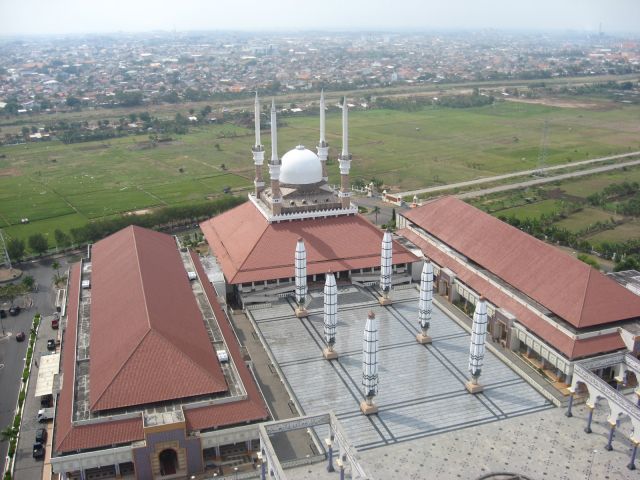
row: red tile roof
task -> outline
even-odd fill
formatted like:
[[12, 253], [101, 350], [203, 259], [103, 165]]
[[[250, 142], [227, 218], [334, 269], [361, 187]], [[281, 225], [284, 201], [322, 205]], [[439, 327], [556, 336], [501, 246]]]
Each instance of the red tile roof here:
[[[290, 277], [294, 276], [294, 252], [297, 239], [303, 237], [307, 252], [307, 275], [337, 271], [375, 267], [380, 265], [381, 244], [383, 232], [359, 215], [299, 220], [270, 224], [251, 202], [246, 203], [202, 223], [200, 227], [219, 262], [228, 283], [236, 284]], [[416, 261], [416, 257], [395, 241], [393, 247], [393, 264], [410, 263]]]
[[57, 410], [55, 420], [54, 449], [58, 452], [67, 452], [141, 440], [144, 439], [142, 418], [106, 423], [98, 423], [82, 426], [73, 426], [72, 415], [74, 388], [75, 362], [76, 332], [78, 317], [78, 303], [80, 287], [80, 262], [72, 266], [69, 284], [67, 316], [67, 327], [63, 338], [62, 361], [63, 382], [57, 405]]
[[[144, 439], [142, 417], [125, 420], [110, 421], [81, 426], [72, 424], [72, 413], [74, 389], [76, 330], [78, 317], [78, 303], [80, 287], [80, 263], [73, 266], [71, 271], [67, 313], [68, 317], [62, 349], [62, 367], [63, 377], [62, 388], [57, 404], [57, 414], [55, 420], [54, 448], [56, 452], [71, 452], [133, 442]], [[239, 345], [230, 323], [218, 302], [212, 286], [208, 281], [197, 255], [192, 254], [193, 260], [207, 296], [211, 304], [231, 357], [235, 364], [247, 394], [247, 399], [239, 401], [193, 409], [184, 409], [188, 431], [208, 429], [267, 419], [269, 414], [253, 377], [243, 360]]]
[[226, 391], [227, 387], [218, 359], [208, 337], [201, 313], [195, 299], [174, 239], [168, 235], [133, 226], [122, 230], [96, 243], [92, 250], [90, 349], [90, 407], [92, 411], [111, 409]]
[[398, 233], [420, 248], [426, 256], [442, 267], [448, 268], [454, 272], [458, 278], [476, 292], [483, 295], [493, 304], [512, 313], [525, 327], [570, 359], [574, 359], [613, 351], [625, 348], [624, 342], [618, 333], [612, 333], [584, 339], [574, 339], [544, 320], [520, 303], [468, 268], [463, 260], [455, 258], [444, 253], [409, 229], [401, 229]]
[[577, 328], [584, 328], [632, 318], [640, 317], [640, 298], [593, 268], [569, 255], [453, 197], [444, 197], [402, 214], [410, 221], [541, 304]]

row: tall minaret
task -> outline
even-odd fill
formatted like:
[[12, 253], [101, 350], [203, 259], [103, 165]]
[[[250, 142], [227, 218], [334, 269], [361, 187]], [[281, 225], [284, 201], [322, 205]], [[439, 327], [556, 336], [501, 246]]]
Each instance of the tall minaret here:
[[277, 151], [277, 121], [275, 104], [275, 100], [273, 98], [271, 109], [271, 136], [272, 150], [271, 159], [269, 165], [269, 172], [271, 181], [272, 201], [272, 211], [273, 215], [278, 215], [281, 213], [282, 201], [279, 178], [280, 172], [280, 163]]
[[327, 162], [329, 146], [325, 138], [325, 104], [324, 93], [322, 89], [320, 100], [320, 138], [319, 143], [317, 147], [318, 156], [321, 162], [322, 166], [322, 175], [323, 181], [328, 182], [328, 176], [326, 162]]
[[349, 208], [351, 204], [350, 198], [351, 196], [349, 175], [351, 159], [352, 157], [348, 150], [348, 108], [346, 96], [344, 98], [342, 113], [342, 134], [343, 140], [342, 152], [339, 158], [339, 163], [341, 178], [341, 188], [339, 194], [342, 208]]
[[264, 148], [261, 143], [260, 135], [261, 131], [260, 126], [260, 107], [258, 93], [256, 92], [254, 108], [255, 138], [255, 144], [252, 150], [255, 169], [255, 180], [254, 178], [255, 194], [256, 198], [259, 198], [260, 193], [264, 190], [263, 171], [264, 153]]

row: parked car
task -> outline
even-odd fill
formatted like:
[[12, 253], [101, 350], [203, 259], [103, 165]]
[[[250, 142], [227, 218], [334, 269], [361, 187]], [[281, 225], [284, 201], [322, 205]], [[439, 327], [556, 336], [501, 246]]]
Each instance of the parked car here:
[[54, 408], [43, 408], [39, 410], [38, 409], [37, 418], [37, 419], [39, 423], [43, 423], [53, 419], [54, 412]]
[[51, 321], [51, 325], [52, 329], [58, 329], [59, 327], [59, 318], [55, 318], [55, 316]]
[[40, 405], [43, 409], [44, 408], [52, 407], [53, 403], [53, 400], [52, 395], [48, 394], [49, 395], [44, 395], [40, 397]]
[[16, 340], [19, 342], [21, 342], [25, 340], [26, 336], [24, 332], [18, 332], [20, 333], [16, 334]]
[[47, 436], [48, 436], [47, 431], [45, 428], [40, 428], [36, 431], [35, 442], [43, 445], [46, 444]]
[[33, 446], [33, 458], [36, 459], [40, 459], [44, 458], [45, 454], [45, 448], [43, 444], [39, 443], [35, 443]]
[[51, 351], [55, 351], [56, 347], [56, 343], [54, 339], [49, 339], [47, 342], [47, 350]]
[[7, 317], [7, 313], [6, 310], [2, 309], [0, 309], [0, 318], [5, 318]]
[[20, 312], [21, 311], [21, 307], [17, 306], [11, 306], [9, 310], [9, 315], [13, 316], [17, 316]]

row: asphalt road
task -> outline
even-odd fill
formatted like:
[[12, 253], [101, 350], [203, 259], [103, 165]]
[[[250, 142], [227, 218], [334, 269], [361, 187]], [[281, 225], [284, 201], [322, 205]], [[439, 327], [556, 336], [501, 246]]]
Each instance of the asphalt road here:
[[[48, 259], [19, 265], [17, 266], [24, 271], [23, 276], [30, 275], [36, 280], [39, 290], [31, 295], [33, 303], [31, 307], [22, 311], [18, 316], [1, 319], [4, 325], [5, 335], [0, 338], [0, 365], [4, 365], [0, 370], [0, 430], [12, 423], [18, 395], [21, 384], [21, 379], [28, 342], [16, 342], [15, 336], [18, 332], [23, 331], [28, 334], [34, 315], [38, 312], [44, 315], [51, 315], [54, 310], [54, 300], [51, 285], [53, 273], [51, 266], [52, 260]], [[42, 344], [41, 339], [46, 336], [44, 343], [50, 336], [50, 325], [45, 322], [39, 333], [38, 343]], [[8, 442], [1, 442], [0, 447], [0, 464], [4, 465], [8, 447]], [[37, 377], [37, 369], [32, 369], [32, 383]], [[58, 259], [62, 269], [66, 269], [66, 262], [62, 259]], [[40, 358], [36, 354], [35, 358]]]
[[[484, 183], [490, 183], [516, 177], [531, 175], [540, 171], [545, 172], [550, 172], [561, 169], [577, 167], [592, 164], [632, 157], [640, 155], [640, 151], [636, 151], [623, 154], [603, 157], [551, 166], [540, 169], [525, 170], [501, 175], [481, 178], [473, 180], [425, 188], [397, 193], [396, 195], [404, 197], [408, 196], [419, 195], [478, 185]], [[585, 172], [595, 173], [606, 170], [591, 169], [582, 171], [569, 173], [552, 177], [545, 177], [549, 179], [553, 178], [555, 179], [568, 178], [574, 174], [576, 176], [590, 174]], [[631, 162], [623, 164], [611, 165], [609, 169], [620, 168], [624, 165], [634, 164]], [[458, 195], [462, 199], [464, 194]]]
[[458, 194], [455, 196], [461, 199], [477, 197], [488, 194], [517, 189], [568, 179], [600, 173], [632, 166], [640, 165], [640, 160], [633, 160], [627, 162], [604, 166], [568, 173], [552, 176], [538, 178], [526, 181], [479, 190]]

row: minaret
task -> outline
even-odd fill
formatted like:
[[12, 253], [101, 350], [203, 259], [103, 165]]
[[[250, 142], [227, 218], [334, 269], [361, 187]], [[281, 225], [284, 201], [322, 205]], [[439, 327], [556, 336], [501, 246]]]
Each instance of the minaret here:
[[295, 252], [295, 293], [296, 301], [298, 305], [296, 309], [296, 316], [299, 318], [307, 317], [308, 313], [304, 307], [307, 293], [307, 264], [306, 251], [303, 239], [300, 237], [297, 241]]
[[378, 408], [373, 402], [373, 398], [378, 394], [378, 364], [377, 360], [378, 342], [377, 324], [374, 313], [370, 310], [365, 326], [363, 344], [363, 377], [362, 382], [365, 400], [360, 404], [360, 408], [363, 414], [368, 415], [373, 414], [378, 412]]
[[483, 364], [485, 349], [485, 339], [487, 328], [487, 309], [485, 299], [481, 296], [476, 303], [473, 320], [470, 344], [469, 369], [471, 376], [471, 380], [464, 385], [471, 394], [480, 393], [484, 387], [477, 382], [480, 375]]
[[336, 359], [338, 355], [334, 349], [336, 333], [337, 319], [337, 287], [335, 278], [332, 272], [327, 272], [326, 277], [324, 291], [324, 335], [327, 346], [323, 351], [323, 355], [325, 359], [330, 360]]
[[433, 266], [427, 258], [422, 269], [419, 296], [418, 314], [421, 331], [416, 337], [416, 340], [421, 344], [428, 344], [432, 342], [431, 338], [428, 334], [432, 312], [433, 286]]
[[339, 158], [339, 163], [341, 178], [341, 186], [339, 194], [341, 201], [341, 206], [345, 209], [350, 207], [351, 203], [350, 199], [351, 195], [350, 188], [350, 180], [349, 175], [351, 159], [352, 157], [348, 149], [348, 107], [346, 95], [343, 102], [342, 117], [342, 134], [343, 140], [342, 152]]
[[392, 301], [389, 296], [390, 288], [391, 290], [392, 270], [392, 247], [393, 249], [391, 232], [388, 228], [383, 235], [381, 247], [381, 267], [380, 288], [382, 291], [382, 296], [378, 298], [381, 305], [390, 305]]
[[269, 172], [271, 181], [272, 205], [272, 211], [273, 215], [278, 215], [281, 213], [282, 201], [279, 178], [280, 172], [280, 163], [277, 151], [277, 121], [275, 104], [275, 100], [273, 98], [271, 109], [271, 136], [272, 150], [271, 159], [269, 165]]
[[260, 125], [260, 107], [258, 93], [256, 92], [254, 108], [255, 139], [255, 144], [252, 150], [255, 168], [254, 191], [256, 198], [259, 198], [260, 193], [264, 190], [263, 171], [264, 153], [264, 148], [261, 143], [260, 132], [261, 134]]
[[318, 156], [321, 162], [322, 166], [322, 175], [323, 181], [328, 182], [328, 175], [326, 163], [327, 162], [329, 146], [325, 138], [325, 104], [324, 93], [322, 89], [320, 100], [320, 136], [319, 143], [317, 147]]

